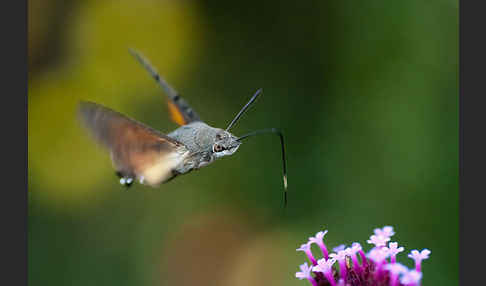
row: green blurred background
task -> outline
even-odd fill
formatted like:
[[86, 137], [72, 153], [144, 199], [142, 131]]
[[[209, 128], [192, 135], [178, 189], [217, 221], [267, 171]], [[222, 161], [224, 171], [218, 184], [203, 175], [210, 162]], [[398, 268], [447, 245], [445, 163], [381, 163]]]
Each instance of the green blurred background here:
[[[329, 246], [358, 241], [364, 245], [373, 228], [393, 224], [397, 233], [393, 238], [405, 246], [406, 250], [428, 248], [432, 250], [431, 260], [424, 262], [424, 285], [458, 285], [458, 2], [450, 0], [418, 1], [194, 1], [93, 1], [29, 0], [28, 185], [29, 285], [308, 285], [293, 276], [306, 256], [294, 250], [323, 227], [329, 230], [326, 240]], [[280, 149], [277, 137], [264, 136], [246, 141], [236, 154], [154, 189], [135, 184], [127, 192], [117, 181], [107, 152], [96, 145], [77, 121], [75, 112], [79, 100], [91, 100], [105, 105], [167, 133], [178, 127], [169, 120], [164, 94], [128, 52], [129, 47], [139, 49], [196, 110], [208, 124], [224, 128], [258, 87], [264, 89], [264, 94], [233, 130], [236, 135], [260, 128], [280, 127], [285, 133], [288, 156], [289, 206], [283, 211]], [[398, 260], [412, 267], [412, 262], [403, 252]]]

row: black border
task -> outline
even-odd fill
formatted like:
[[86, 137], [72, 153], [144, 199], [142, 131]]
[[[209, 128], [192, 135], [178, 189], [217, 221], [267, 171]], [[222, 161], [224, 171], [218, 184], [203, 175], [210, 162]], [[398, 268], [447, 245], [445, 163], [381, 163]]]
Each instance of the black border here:
[[484, 168], [486, 160], [485, 145], [486, 147], [485, 132], [485, 87], [486, 49], [484, 27], [486, 27], [484, 1], [459, 1], [459, 104], [460, 108], [459, 115], [459, 173], [460, 235], [459, 239], [460, 245], [459, 250], [460, 264], [459, 269], [461, 285], [483, 285], [484, 281], [482, 276], [484, 265], [484, 240], [482, 233], [485, 224], [484, 220], [486, 216], [484, 212], [485, 202], [482, 198], [486, 191]]
[[27, 102], [28, 84], [27, 49], [27, 0], [4, 2], [1, 10], [0, 23], [2, 30], [2, 68], [3, 72], [2, 79], [2, 107], [1, 118], [2, 126], [1, 141], [3, 146], [2, 167], [3, 182], [2, 187], [3, 194], [0, 212], [3, 228], [0, 236], [2, 240], [2, 251], [0, 256], [4, 263], [1, 279], [3, 285], [27, 285], [27, 177], [27, 156], [28, 152], [27, 129]]

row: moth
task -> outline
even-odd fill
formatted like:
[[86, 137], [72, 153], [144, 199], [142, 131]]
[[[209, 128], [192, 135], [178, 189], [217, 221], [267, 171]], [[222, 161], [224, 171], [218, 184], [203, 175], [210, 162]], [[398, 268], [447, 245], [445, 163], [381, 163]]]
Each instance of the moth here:
[[280, 136], [283, 166], [284, 200], [286, 204], [287, 178], [284, 138], [282, 132], [275, 128], [257, 130], [238, 137], [228, 131], [230, 130], [262, 92], [262, 88], [258, 90], [232, 120], [226, 129], [217, 128], [207, 125], [181, 96], [159, 74], [156, 70], [142, 54], [130, 48], [130, 52], [150, 74], [167, 96], [168, 109], [172, 120], [181, 126], [172, 132], [165, 134], [111, 109], [92, 102], [82, 101], [79, 106], [79, 117], [98, 143], [106, 147], [109, 151], [113, 165], [122, 185], [129, 187], [136, 180], [142, 184], [154, 187], [169, 181], [178, 176], [206, 166], [220, 158], [234, 154], [242, 143], [243, 139], [259, 134], [272, 133]]

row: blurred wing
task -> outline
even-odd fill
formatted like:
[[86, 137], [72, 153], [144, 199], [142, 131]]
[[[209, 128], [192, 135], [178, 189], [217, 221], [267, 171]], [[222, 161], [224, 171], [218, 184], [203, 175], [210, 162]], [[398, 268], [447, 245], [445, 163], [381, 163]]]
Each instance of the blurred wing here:
[[180, 125], [185, 125], [197, 121], [201, 121], [199, 116], [179, 94], [176, 90], [171, 87], [159, 74], [156, 70], [142, 54], [132, 49], [129, 49], [130, 53], [135, 57], [150, 74], [164, 91], [168, 97], [168, 106], [171, 119], [176, 123]]
[[110, 150], [113, 163], [116, 169], [125, 176], [141, 179], [143, 178], [143, 182], [152, 186], [156, 186], [168, 180], [177, 175], [174, 171], [174, 168], [181, 163], [188, 154], [187, 148], [181, 143], [153, 129], [110, 109], [95, 103], [89, 102], [81, 102], [79, 110], [81, 119], [94, 136], [96, 140], [102, 144]]

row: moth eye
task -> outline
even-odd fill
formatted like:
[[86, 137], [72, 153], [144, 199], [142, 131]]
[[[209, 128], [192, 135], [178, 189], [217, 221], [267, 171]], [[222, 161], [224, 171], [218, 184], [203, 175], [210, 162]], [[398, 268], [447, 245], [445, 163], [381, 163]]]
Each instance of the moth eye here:
[[222, 138], [221, 134], [217, 134], [216, 137], [217, 140], [221, 140]]
[[215, 144], [213, 147], [213, 151], [216, 152], [220, 152], [224, 150], [224, 147], [218, 144]]

